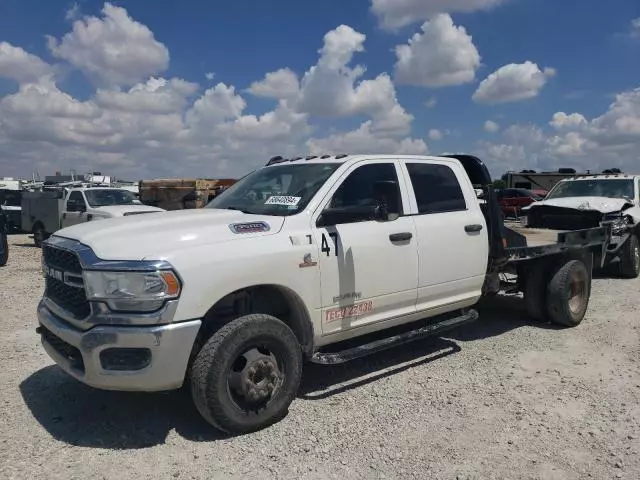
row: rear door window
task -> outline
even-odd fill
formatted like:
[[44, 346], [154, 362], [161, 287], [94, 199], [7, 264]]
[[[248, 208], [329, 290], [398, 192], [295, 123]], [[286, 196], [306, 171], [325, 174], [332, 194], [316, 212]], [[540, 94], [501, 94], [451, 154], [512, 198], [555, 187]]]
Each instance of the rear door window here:
[[448, 212], [463, 211], [467, 209], [466, 203], [462, 189], [454, 172], [449, 166], [437, 164], [421, 163], [413, 163], [407, 162], [407, 168], [417, 201], [419, 214], [431, 214]]

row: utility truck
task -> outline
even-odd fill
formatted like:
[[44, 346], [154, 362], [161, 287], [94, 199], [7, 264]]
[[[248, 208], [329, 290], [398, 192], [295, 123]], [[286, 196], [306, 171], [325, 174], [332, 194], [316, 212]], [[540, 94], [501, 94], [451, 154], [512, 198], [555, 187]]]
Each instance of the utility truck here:
[[334, 365], [443, 332], [479, 319], [475, 306], [482, 297], [505, 291], [522, 291], [531, 317], [571, 328], [581, 323], [588, 308], [594, 259], [601, 258], [610, 226], [601, 226], [568, 232], [505, 227], [489, 172], [481, 160], [474, 156], [326, 155], [289, 160], [277, 156], [227, 189], [204, 208], [87, 223], [60, 230], [43, 243], [43, 271], [47, 287], [36, 310], [43, 347], [59, 366], [82, 383], [104, 390], [161, 391], [187, 387], [202, 418], [221, 430], [238, 434], [264, 428], [284, 417], [299, 388], [304, 362]]
[[22, 196], [22, 230], [33, 234], [34, 242], [36, 246], [40, 247], [43, 241], [59, 229], [90, 221], [148, 213], [163, 212], [162, 208], [143, 205], [136, 197], [134, 193], [122, 188], [113, 188], [93, 187], [91, 188], [64, 188], [30, 192], [24, 192]]

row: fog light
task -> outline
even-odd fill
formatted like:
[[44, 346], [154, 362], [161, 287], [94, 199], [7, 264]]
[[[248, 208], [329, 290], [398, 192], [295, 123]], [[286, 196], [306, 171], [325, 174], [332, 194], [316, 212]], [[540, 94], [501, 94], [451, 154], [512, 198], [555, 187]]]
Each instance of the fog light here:
[[110, 348], [100, 352], [100, 359], [101, 365], [104, 370], [119, 371], [131, 371], [140, 370], [150, 365], [151, 361], [151, 351], [147, 348]]

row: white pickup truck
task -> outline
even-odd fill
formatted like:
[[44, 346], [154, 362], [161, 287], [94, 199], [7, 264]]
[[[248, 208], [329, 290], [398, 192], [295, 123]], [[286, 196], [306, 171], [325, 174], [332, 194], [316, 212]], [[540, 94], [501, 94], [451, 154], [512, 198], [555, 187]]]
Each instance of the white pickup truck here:
[[545, 199], [531, 204], [522, 209], [523, 224], [536, 228], [548, 228], [560, 230], [574, 230], [598, 226], [606, 223], [611, 225], [611, 237], [608, 242], [604, 262], [606, 268], [622, 278], [637, 278], [640, 274], [640, 175], [632, 175], [619, 173], [594, 176], [579, 176], [562, 180], [551, 190]]
[[325, 155], [290, 160], [275, 157], [265, 166], [244, 177], [202, 209], [93, 222], [62, 229], [43, 243], [43, 272], [47, 284], [37, 312], [42, 345], [58, 365], [75, 378], [95, 388], [137, 391], [161, 391], [189, 387], [196, 407], [206, 420], [223, 431], [239, 433], [260, 429], [281, 419], [296, 396], [304, 361], [334, 365], [432, 335], [479, 318], [473, 307], [482, 296], [505, 291], [523, 291], [530, 316], [569, 327], [580, 324], [588, 307], [593, 257], [602, 251], [608, 227], [560, 233], [505, 227], [487, 168], [478, 158], [466, 155], [444, 156]]
[[33, 192], [25, 192], [22, 196], [22, 231], [33, 233], [35, 245], [39, 247], [46, 238], [59, 229], [90, 221], [147, 213], [153, 213], [166, 211], [161, 208], [144, 205], [139, 201], [133, 193], [123, 188], [97, 187], [89, 188], [70, 188]]

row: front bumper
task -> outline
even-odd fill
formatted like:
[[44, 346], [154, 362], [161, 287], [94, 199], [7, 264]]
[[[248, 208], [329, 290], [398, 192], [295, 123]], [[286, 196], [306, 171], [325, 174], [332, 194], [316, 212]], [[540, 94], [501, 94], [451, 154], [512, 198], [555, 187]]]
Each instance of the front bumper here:
[[[162, 325], [134, 326], [99, 325], [86, 330], [78, 329], [54, 314], [43, 299], [39, 304], [37, 313], [42, 344], [47, 353], [61, 368], [81, 382], [96, 388], [108, 390], [139, 391], [160, 391], [176, 389], [182, 386], [192, 348], [201, 324], [200, 320], [181, 322]], [[116, 357], [120, 352], [125, 353], [143, 354], [147, 356], [144, 361], [137, 360], [135, 367], [127, 365], [127, 358], [137, 358], [124, 355], [118, 358], [126, 360], [118, 365], [117, 369], [113, 369], [113, 364], [104, 361], [115, 351]]]

